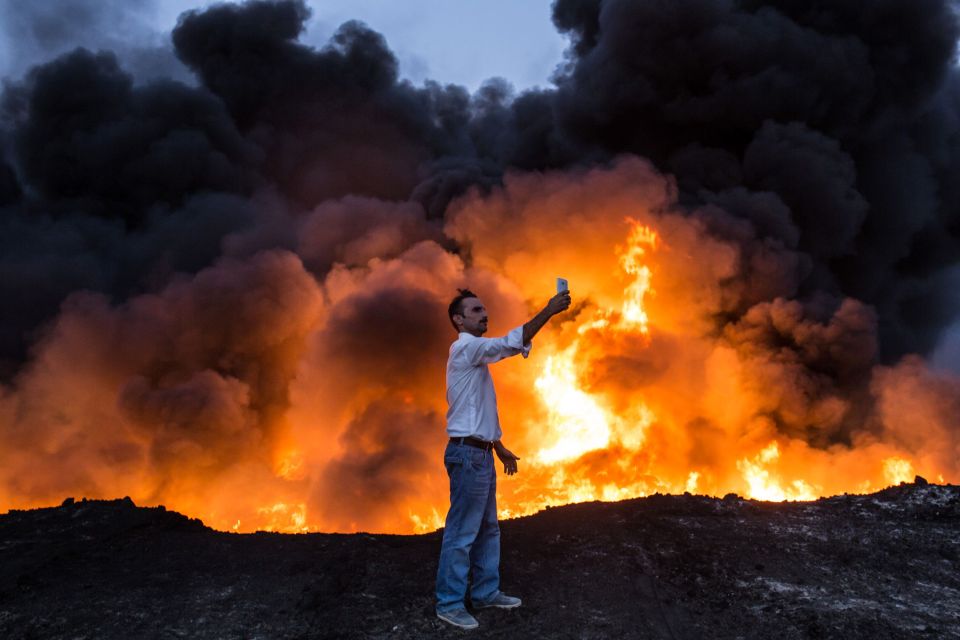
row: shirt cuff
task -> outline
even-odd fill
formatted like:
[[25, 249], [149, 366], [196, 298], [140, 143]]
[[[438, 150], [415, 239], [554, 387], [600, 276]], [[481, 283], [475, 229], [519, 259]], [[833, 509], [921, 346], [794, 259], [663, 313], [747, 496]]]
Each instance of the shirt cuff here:
[[523, 326], [519, 326], [508, 333], [506, 337], [508, 346], [519, 351], [525, 359], [527, 358], [532, 348], [532, 341], [525, 344], [522, 343], [523, 333]]

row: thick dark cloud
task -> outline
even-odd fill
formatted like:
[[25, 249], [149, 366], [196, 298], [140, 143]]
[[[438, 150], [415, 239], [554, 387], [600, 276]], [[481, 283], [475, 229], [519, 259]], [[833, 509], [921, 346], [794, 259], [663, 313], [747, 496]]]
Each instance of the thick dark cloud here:
[[[13, 205], [4, 212], [9, 250], [4, 253], [5, 293], [14, 304], [0, 337], [0, 355], [11, 364], [23, 359], [34, 328], [53, 317], [66, 294], [75, 289], [101, 290], [120, 300], [140, 291], [160, 287], [177, 272], [197, 272], [221, 254], [228, 237], [259, 221], [257, 233], [229, 241], [235, 255], [238, 243], [259, 249], [298, 245], [296, 215], [334, 197], [356, 195], [421, 202], [431, 217], [441, 218], [448, 202], [474, 184], [496, 184], [503, 166], [474, 152], [474, 140], [488, 137], [482, 127], [470, 127], [473, 114], [494, 98], [471, 98], [463, 88], [430, 83], [419, 89], [398, 80], [396, 60], [381, 36], [359, 23], [345, 23], [325, 49], [316, 50], [296, 42], [310, 11], [300, 1], [223, 5], [182, 15], [172, 39], [179, 57], [198, 75], [199, 87], [164, 79], [138, 83], [118, 53], [77, 49], [33, 69], [22, 81], [7, 86], [3, 98], [3, 146], [9, 164], [0, 165], [0, 205]], [[318, 241], [322, 228], [314, 223], [306, 248], [312, 269], [327, 269], [343, 252], [335, 243]], [[78, 2], [70, 6], [86, 18], [70, 28], [101, 22], [112, 10]], [[47, 29], [55, 32], [54, 16], [40, 11], [21, 14]], [[345, 214], [336, 224], [362, 227], [364, 216]], [[399, 232], [398, 242], [414, 241], [432, 234]], [[509, 115], [509, 105], [501, 99], [499, 111]], [[276, 217], [273, 209], [294, 213]]]
[[7, 206], [16, 203], [22, 197], [22, 190], [16, 175], [12, 167], [5, 162], [0, 163], [0, 207]]
[[432, 467], [436, 449], [442, 448], [443, 416], [435, 412], [423, 412], [388, 399], [369, 406], [347, 426], [338, 443], [344, 452], [327, 466], [311, 497], [311, 505], [321, 517], [339, 530], [356, 529], [358, 520], [374, 531], [397, 526], [403, 526], [409, 507], [438, 489], [430, 484], [434, 479]]
[[[430, 219], [442, 217], [449, 202], [471, 186], [494, 187], [507, 169], [537, 170], [602, 164], [625, 152], [645, 156], [676, 178], [682, 203], [694, 210], [706, 203], [752, 223], [757, 235], [799, 253], [805, 278], [795, 286], [797, 295], [849, 295], [877, 307], [883, 358], [933, 348], [940, 328], [957, 312], [949, 294], [929, 285], [960, 259], [960, 189], [953, 178], [960, 166], [960, 81], [951, 66], [958, 31], [956, 15], [945, 0], [832, 3], [815, 11], [802, 2], [557, 0], [553, 22], [572, 39], [554, 89], [516, 93], [504, 81], [492, 80], [471, 96], [463, 88], [427, 83], [419, 88], [399, 79], [396, 59], [382, 36], [356, 21], [345, 24], [322, 50], [298, 42], [310, 13], [304, 1], [256, 1], [187, 12], [171, 35], [176, 54], [196, 75], [199, 87], [163, 80], [138, 84], [126, 67], [130, 51], [120, 46], [117, 54], [79, 49], [41, 66], [3, 92], [7, 165], [0, 166], [0, 199], [22, 232], [19, 252], [53, 256], [64, 245], [22, 225], [33, 216], [40, 230], [52, 216], [70, 237], [85, 238], [74, 252], [98, 257], [64, 284], [31, 287], [35, 309], [2, 347], [7, 354], [24, 354], [26, 329], [50, 315], [72, 286], [89, 286], [119, 297], [163, 283], [163, 274], [201, 269], [217, 256], [226, 237], [248, 225], [266, 200], [239, 201], [268, 190], [294, 230], [298, 211], [311, 210], [330, 198], [361, 196], [421, 203]], [[98, 43], [78, 37], [121, 9], [75, 1], [58, 13], [5, 6], [45, 41]], [[98, 243], [83, 231], [90, 216], [123, 221], [126, 228], [115, 240]], [[260, 233], [257, 247], [297, 245], [296, 231]], [[935, 320], [918, 319], [905, 310], [917, 299], [935, 310]], [[233, 222], [223, 207], [197, 204], [223, 202], [218, 193], [238, 198]], [[326, 268], [338, 258], [335, 251], [308, 256], [314, 268]], [[123, 14], [128, 22], [151, 9], [144, 4]], [[190, 239], [186, 251], [169, 247], [177, 237]], [[140, 260], [129, 257], [123, 245], [137, 245]], [[12, 282], [26, 281], [11, 263]]]
[[11, 443], [4, 450], [4, 472], [19, 478], [19, 495], [28, 496], [79, 488], [92, 495], [113, 490], [118, 477], [150, 477], [139, 489], [159, 498], [180, 486], [201, 495], [220, 472], [252, 460], [266, 467], [272, 445], [285, 436], [283, 414], [289, 405], [288, 389], [307, 335], [312, 329], [322, 308], [319, 287], [296, 256], [285, 251], [265, 252], [245, 261], [225, 259], [189, 278], [175, 279], [156, 292], [115, 304], [101, 294], [77, 291], [66, 300], [60, 313], [38, 341], [36, 359], [16, 379], [21, 396], [12, 400], [18, 416], [5, 414], [4, 435]]
[[[201, 468], [227, 469], [233, 451], [261, 456], [256, 437], [273, 437], [284, 455], [282, 415], [303, 354], [272, 340], [285, 316], [276, 313], [272, 277], [331, 305], [322, 320], [305, 311], [290, 340], [310, 345], [309, 364], [318, 371], [316, 396], [337, 409], [325, 429], [344, 427], [311, 501], [339, 526], [351, 527], [354, 503], [400, 505], [425, 456], [419, 430], [443, 437], [431, 402], [441, 396], [443, 348], [449, 338], [444, 295], [424, 284], [444, 260], [459, 265], [441, 278], [444, 288], [470, 269], [473, 248], [439, 233], [450, 203], [470, 189], [496, 193], [508, 171], [516, 189], [542, 175], [557, 194], [599, 168], [628, 176], [605, 183], [618, 193], [662, 182], [644, 158], [666, 176], [662, 206], [684, 223], [662, 217], [664, 235], [698, 242], [686, 255], [716, 262], [716, 271], [674, 253], [680, 275], [722, 273], [706, 303], [704, 336], [736, 351], [747, 374], [782, 389], [763, 411], [784, 431], [820, 447], [846, 440], [865, 414], [874, 364], [929, 351], [960, 313], [955, 278], [960, 248], [960, 76], [953, 66], [959, 31], [955, 5], [947, 0], [808, 3], [800, 0], [555, 0], [554, 23], [571, 41], [551, 89], [519, 92], [493, 78], [472, 96], [463, 87], [406, 83], [385, 38], [359, 22], [344, 23], [323, 49], [298, 42], [310, 13], [304, 0], [253, 1], [202, 8], [181, 15], [170, 42], [137, 44], [98, 36], [106, 25], [137, 23], [151, 5], [71, 0], [57, 6], [8, 2], [1, 5], [7, 30], [21, 29], [10, 50], [43, 64], [11, 74], [0, 105], [0, 372], [4, 380], [37, 368], [43, 341], [88, 306], [98, 312], [85, 323], [100, 340], [70, 336], [69, 345], [100, 344], [125, 326], [127, 352], [142, 344], [129, 327], [163, 328], [146, 341], [157, 350], [125, 372], [112, 407], [141, 433], [158, 435], [141, 454], [162, 469], [182, 455]], [[551, 205], [485, 252], [537, 252], [547, 224], [559, 243], [576, 230], [579, 251], [597, 239], [597, 198], [591, 195], [572, 213]], [[641, 348], [627, 344], [596, 365], [596, 385], [620, 378], [639, 388], [665, 376], [666, 363], [634, 357]], [[497, 220], [460, 221], [469, 228], [520, 224], [509, 184]], [[248, 335], [236, 330], [236, 313], [249, 315]], [[376, 447], [385, 438], [398, 445], [392, 454]], [[372, 272], [381, 280], [368, 290], [361, 285]], [[426, 267], [407, 254], [430, 253]], [[189, 324], [167, 315], [179, 309]]]
[[422, 91], [398, 80], [398, 63], [382, 36], [358, 22], [347, 22], [334, 35], [329, 45], [319, 52], [296, 41], [310, 12], [302, 2], [256, 2], [239, 5], [223, 5], [182, 15], [172, 37], [179, 56], [225, 104], [236, 122], [266, 152], [262, 170], [290, 196], [310, 206], [330, 197], [361, 193], [387, 198], [406, 198], [423, 177], [418, 171], [421, 164], [465, 141], [462, 136], [449, 136], [450, 125], [462, 127], [464, 119], [444, 113], [445, 104], [457, 99], [454, 111], [464, 114], [466, 106], [462, 90], [445, 91], [435, 86]]
[[379, 288], [357, 292], [337, 306], [323, 331], [318, 334], [317, 342], [322, 345], [322, 355], [319, 360], [339, 373], [320, 393], [329, 394], [332, 400], [347, 396], [368, 385], [400, 390], [411, 393], [428, 388], [440, 393], [446, 348], [450, 337], [444, 302], [429, 292], [412, 287], [398, 286], [386, 290]]
[[796, 224], [806, 231], [801, 238], [802, 248], [815, 257], [821, 258], [848, 254], [867, 214], [867, 203], [855, 187], [856, 173], [853, 161], [841, 150], [837, 141], [813, 131], [798, 123], [780, 125], [767, 121], [744, 152], [743, 167], [745, 183], [753, 190], [777, 193], [789, 208]]
[[[543, 147], [557, 148], [547, 137], [578, 147], [580, 157], [631, 152], [645, 156], [676, 175], [685, 201], [731, 202], [717, 193], [739, 193], [738, 200], [746, 203], [744, 188], [763, 198], [768, 191], [788, 207], [788, 220], [767, 230], [782, 237], [789, 226], [799, 230], [798, 246], [815, 261], [802, 288], [807, 295], [823, 288], [869, 302], [880, 310], [881, 353], [888, 360], [910, 351], [928, 352], [935, 342], [942, 317], [956, 315], [960, 308], [932, 291], [918, 292], [912, 281], [934, 278], [960, 258], [957, 230], [960, 210], [954, 178], [960, 155], [957, 98], [959, 84], [952, 66], [959, 31], [954, 5], [941, 0], [913, 3], [891, 0], [875, 3], [839, 2], [814, 8], [806, 2], [698, 0], [694, 3], [560, 0], [554, 3], [554, 22], [571, 37], [572, 47], [550, 106], [555, 125], [538, 135]], [[920, 322], [904, 311], [919, 295], [936, 309], [937, 322]], [[556, 162], [556, 157], [545, 151], [540, 157], [544, 166]]]
[[123, 219], [135, 227], [153, 205], [179, 205], [188, 194], [204, 191], [248, 192], [252, 179], [243, 165], [252, 152], [236, 130], [219, 101], [209, 94], [172, 81], [158, 81], [135, 89], [131, 76], [122, 70], [112, 53], [96, 54], [80, 49], [32, 71], [27, 81], [24, 111], [16, 115], [20, 122], [13, 137], [15, 154], [22, 178], [39, 200], [35, 206], [57, 213], [87, 212], [94, 215]]
[[745, 10], [758, 14], [765, 12], [777, 12], [787, 17], [799, 27], [834, 37], [856, 39], [869, 51], [869, 63], [874, 72], [874, 93], [870, 97], [872, 110], [920, 107], [941, 87], [944, 75], [950, 68], [959, 33], [956, 20], [955, 4], [939, 0], [920, 0], [916, 2], [904, 2], [900, 0], [881, 0], [866, 6], [854, 0], [842, 0], [818, 7], [801, 0], [744, 0], [741, 4]]
[[[807, 30], [775, 11], [747, 12], [730, 2], [700, 0], [686, 3], [609, 1], [595, 4], [596, 13], [590, 15], [578, 1], [577, 24], [568, 18], [562, 24], [572, 32], [580, 52], [567, 77], [560, 79], [559, 119], [584, 145], [598, 145], [618, 151], [632, 151], [660, 160], [681, 146], [695, 142], [709, 147], [742, 148], [766, 119], [809, 122], [820, 128], [829, 123], [838, 126], [854, 123], [866, 107], [872, 91], [867, 48], [855, 40]], [[565, 14], [567, 2], [555, 3], [556, 14]]]
[[838, 442], [849, 443], [850, 434], [863, 428], [863, 416], [861, 412], [868, 389], [866, 384], [876, 361], [876, 318], [872, 310], [861, 303], [848, 299], [833, 305], [835, 310], [828, 315], [812, 306], [806, 307], [798, 302], [778, 299], [772, 302], [755, 305], [739, 322], [729, 324], [724, 331], [724, 339], [737, 350], [750, 379], [762, 382], [767, 393], [765, 410], [768, 416], [775, 420], [779, 431], [818, 446], [824, 446]]
[[56, 314], [62, 301], [73, 291], [84, 289], [109, 290], [116, 262], [98, 253], [96, 247], [114, 247], [123, 240], [123, 231], [118, 224], [84, 216], [67, 222], [54, 220], [48, 217], [28, 216], [12, 208], [0, 210], [0, 294], [4, 302], [0, 309], [0, 375], [10, 377], [25, 360], [28, 348], [35, 340], [42, 325]]

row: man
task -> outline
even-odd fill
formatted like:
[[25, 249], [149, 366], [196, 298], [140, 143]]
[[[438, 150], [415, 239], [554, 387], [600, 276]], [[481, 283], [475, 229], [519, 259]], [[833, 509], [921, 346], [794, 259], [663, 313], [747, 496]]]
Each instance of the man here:
[[459, 337], [450, 347], [446, 376], [448, 408], [447, 429], [450, 439], [443, 459], [450, 479], [450, 507], [446, 519], [436, 585], [436, 613], [439, 618], [455, 626], [466, 629], [477, 628], [478, 622], [465, 608], [468, 574], [472, 570], [470, 596], [474, 609], [491, 607], [512, 608], [520, 606], [521, 600], [499, 592], [499, 564], [500, 546], [496, 502], [496, 472], [491, 450], [502, 460], [506, 475], [516, 474], [518, 458], [502, 444], [495, 391], [487, 365], [517, 354], [527, 357], [531, 348], [531, 340], [551, 317], [570, 307], [570, 292], [558, 293], [532, 320], [499, 338], [481, 338], [487, 329], [487, 312], [478, 295], [462, 289], [449, 305], [448, 314]]

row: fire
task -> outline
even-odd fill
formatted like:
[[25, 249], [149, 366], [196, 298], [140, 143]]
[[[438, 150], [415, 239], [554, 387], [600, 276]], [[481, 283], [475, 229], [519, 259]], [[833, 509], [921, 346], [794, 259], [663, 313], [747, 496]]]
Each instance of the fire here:
[[411, 512], [409, 515], [410, 519], [414, 526], [414, 532], [419, 534], [432, 532], [444, 526], [444, 518], [436, 508], [432, 508], [427, 516], [423, 517]]
[[801, 479], [794, 480], [790, 485], [784, 488], [767, 467], [780, 457], [779, 444], [774, 441], [752, 458], [737, 460], [737, 467], [741, 472], [749, 487], [747, 497], [760, 500], [773, 501], [794, 501], [813, 500], [818, 497], [818, 491]]
[[[573, 327], [566, 328], [567, 344], [547, 353], [534, 384], [542, 409], [526, 431], [537, 434], [538, 447], [525, 472], [533, 478], [502, 490], [501, 517], [527, 515], [549, 506], [595, 500], [615, 501], [648, 495], [656, 491], [723, 494], [732, 490], [753, 499], [773, 501], [813, 500], [837, 489], [836, 479], [822, 474], [809, 460], [829, 463], [829, 455], [798, 444], [771, 439], [732, 460], [727, 476], [709, 470], [670, 466], [676, 464], [648, 442], [654, 430], [673, 447], [698, 446], [696, 441], [684, 444], [668, 402], [656, 394], [664, 390], [653, 388], [650, 393], [630, 390], [625, 405], [622, 396], [605, 392], [604, 385], [591, 385], [591, 357], [596, 361], [598, 349], [591, 345], [627, 340], [643, 359], [645, 350], [656, 348], [658, 319], [648, 312], [647, 304], [654, 292], [657, 253], [667, 247], [657, 232], [650, 226], [628, 217], [625, 243], [614, 248], [623, 281], [621, 305], [598, 306], [580, 315]], [[730, 420], [733, 428], [737, 428], [737, 412], [747, 399], [736, 396], [753, 383], [750, 379], [738, 380], [736, 370], [727, 371], [728, 378], [721, 386], [728, 395], [718, 397], [717, 417]], [[912, 478], [913, 469], [908, 461], [893, 457], [884, 463], [884, 477], [891, 483]], [[843, 490], [870, 490], [872, 477], [846, 485]], [[762, 433], [771, 427], [761, 421], [751, 428]]]
[[306, 503], [294, 504], [277, 503], [271, 506], [263, 507], [256, 510], [261, 522], [257, 528], [263, 531], [272, 531], [284, 533], [305, 533], [312, 530], [307, 524]]
[[883, 470], [885, 479], [892, 485], [896, 485], [902, 482], [911, 482], [915, 475], [912, 463], [907, 459], [896, 457], [889, 457], [883, 461]]
[[659, 239], [655, 231], [632, 218], [626, 218], [631, 227], [625, 250], [617, 246], [622, 270], [634, 278], [624, 292], [624, 300], [622, 310], [622, 323], [629, 327], [636, 326], [641, 333], [649, 334], [649, 319], [644, 307], [644, 299], [646, 295], [655, 293], [651, 287], [651, 268], [643, 261], [648, 252], [656, 249]]
[[691, 471], [688, 476], [688, 478], [685, 487], [685, 492], [692, 493], [696, 493], [699, 479], [700, 473], [696, 471]]
[[[614, 439], [621, 448], [636, 451], [642, 447], [646, 428], [657, 418], [642, 401], [632, 407], [633, 421], [629, 421], [606, 406], [602, 399], [582, 388], [577, 364], [579, 343], [591, 331], [608, 331], [649, 336], [649, 319], [644, 307], [644, 298], [653, 291], [651, 287], [652, 270], [643, 259], [659, 245], [659, 238], [654, 230], [632, 218], [626, 218], [630, 227], [625, 248], [618, 246], [619, 264], [629, 281], [623, 291], [623, 303], [619, 313], [613, 309], [598, 309], [577, 327], [576, 336], [570, 346], [547, 357], [542, 371], [534, 385], [546, 410], [547, 444], [536, 453], [535, 462], [542, 474], [554, 463], [575, 461], [590, 452], [607, 449]], [[548, 485], [552, 495], [524, 502], [520, 510], [502, 510], [503, 515], [524, 515], [552, 505], [597, 500], [614, 501], [647, 495], [649, 487], [646, 483], [621, 483], [615, 480], [599, 482], [590, 479], [570, 480], [560, 467], [552, 472]]]
[[542, 375], [534, 382], [548, 411], [548, 421], [554, 444], [539, 451], [536, 456], [540, 462], [546, 464], [578, 457], [588, 451], [605, 448], [611, 439], [607, 413], [593, 397], [579, 388], [575, 368], [576, 348], [574, 346], [564, 352], [548, 357]]
[[[553, 506], [594, 500], [615, 501], [660, 493], [737, 494], [760, 500], [808, 500], [841, 492], [874, 490], [922, 475], [943, 482], [956, 478], [955, 393], [960, 381], [932, 375], [919, 358], [888, 367], [871, 360], [875, 317], [853, 299], [807, 317], [803, 305], [769, 285], [779, 268], [769, 243], [755, 242], [750, 253], [737, 244], [752, 233], [748, 224], [721, 229], [740, 240], [719, 240], [700, 216], [669, 213], [669, 196], [652, 194], [647, 170], [636, 164], [579, 177], [512, 177], [507, 186], [525, 197], [476, 196], [443, 232], [472, 251], [473, 266], [431, 239], [418, 241], [391, 259], [359, 242], [352, 265], [335, 265], [320, 283], [292, 252], [265, 253], [244, 262], [225, 263], [163, 292], [116, 307], [106, 300], [78, 297], [38, 349], [39, 363], [10, 388], [0, 386], [0, 422], [12, 445], [0, 453], [0, 507], [26, 508], [59, 502], [69, 494], [105, 499], [128, 494], [139, 504], [163, 504], [226, 531], [426, 533], [443, 526], [448, 483], [438, 458], [444, 444], [442, 369], [451, 334], [442, 314], [453, 287], [468, 285], [485, 297], [495, 335], [524, 321], [556, 274], [569, 278], [576, 305], [539, 333], [529, 359], [511, 358], [493, 367], [507, 446], [521, 457], [519, 475], [498, 479], [500, 517], [519, 517]], [[217, 294], [230, 313], [202, 322]], [[838, 372], [854, 383], [844, 387], [830, 378]], [[31, 475], [38, 466], [58, 472]]]
[[[578, 336], [570, 347], [548, 357], [541, 375], [535, 380], [535, 386], [547, 410], [551, 444], [537, 452], [537, 460], [544, 464], [577, 458], [590, 451], [606, 448], [611, 441], [611, 424], [622, 424], [622, 420], [603, 405], [602, 401], [580, 388], [577, 364], [579, 339], [590, 330], [613, 330], [623, 332], [637, 332], [645, 336], [649, 334], [649, 319], [644, 307], [644, 297], [651, 293], [651, 269], [642, 259], [658, 246], [659, 238], [655, 231], [632, 218], [625, 221], [630, 225], [626, 248], [618, 246], [619, 264], [627, 276], [632, 278], [624, 290], [622, 308], [618, 317], [612, 309], [597, 309], [593, 316], [580, 324], [577, 329]], [[642, 422], [623, 436], [634, 450], [642, 443], [643, 427], [655, 418], [644, 405], [639, 405], [639, 409], [643, 415]]]
[[279, 478], [290, 480], [296, 480], [304, 477], [304, 461], [302, 453], [298, 451], [292, 451], [280, 457], [274, 469], [275, 475]]

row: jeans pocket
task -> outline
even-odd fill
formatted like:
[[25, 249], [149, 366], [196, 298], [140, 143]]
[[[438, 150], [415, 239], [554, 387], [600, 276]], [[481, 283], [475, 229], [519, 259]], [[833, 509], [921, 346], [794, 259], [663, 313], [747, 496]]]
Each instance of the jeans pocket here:
[[469, 458], [469, 462], [473, 470], [479, 472], [483, 471], [487, 465], [486, 452], [482, 450], [477, 449], [476, 452], [471, 452]]
[[458, 468], [462, 468], [464, 462], [463, 459], [458, 456], [444, 456], [444, 462], [448, 475], [452, 475]]

